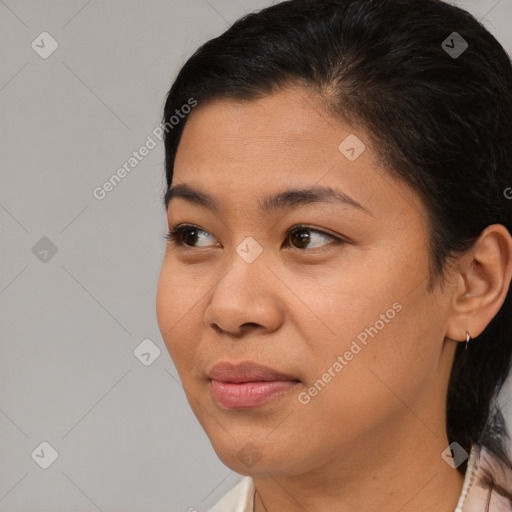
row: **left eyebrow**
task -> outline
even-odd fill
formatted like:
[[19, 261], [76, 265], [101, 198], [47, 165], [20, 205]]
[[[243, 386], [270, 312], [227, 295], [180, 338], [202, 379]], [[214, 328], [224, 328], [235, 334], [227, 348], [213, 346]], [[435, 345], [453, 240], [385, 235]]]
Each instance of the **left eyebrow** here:
[[366, 214], [371, 215], [370, 211], [350, 196], [340, 190], [325, 186], [315, 186], [310, 188], [294, 189], [289, 189], [265, 198], [259, 205], [262, 210], [267, 212], [289, 208], [316, 202], [338, 203], [358, 209]]
[[[346, 193], [326, 186], [314, 186], [310, 188], [300, 188], [288, 189], [271, 196], [266, 197], [263, 201], [258, 201], [259, 208], [265, 212], [287, 209], [311, 203], [317, 202], [338, 203], [355, 208], [369, 215], [373, 214], [365, 207]], [[183, 183], [175, 186], [168, 190], [164, 198], [165, 208], [167, 208], [172, 199], [179, 197], [192, 203], [207, 207], [212, 210], [216, 211], [220, 211], [220, 204], [218, 200], [210, 194], [192, 187]]]

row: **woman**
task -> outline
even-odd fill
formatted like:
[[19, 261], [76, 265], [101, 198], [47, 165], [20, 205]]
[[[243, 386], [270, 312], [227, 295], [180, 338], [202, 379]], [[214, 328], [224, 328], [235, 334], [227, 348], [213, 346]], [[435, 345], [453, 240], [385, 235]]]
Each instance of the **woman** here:
[[242, 18], [220, 36], [204, 44], [184, 65], [169, 92], [164, 111], [167, 186], [164, 199], [170, 231], [158, 286], [157, 313], [160, 330], [193, 410], [222, 462], [245, 477], [211, 511], [405, 512], [511, 510], [512, 471], [503, 419], [494, 401], [510, 369], [512, 346], [512, 193], [512, 67], [506, 51], [469, 13], [437, 0], [289, 0]]

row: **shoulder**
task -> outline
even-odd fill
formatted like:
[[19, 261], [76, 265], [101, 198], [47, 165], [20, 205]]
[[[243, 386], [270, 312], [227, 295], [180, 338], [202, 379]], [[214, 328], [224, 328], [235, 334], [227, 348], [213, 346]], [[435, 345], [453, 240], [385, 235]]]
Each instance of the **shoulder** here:
[[253, 512], [253, 503], [255, 488], [253, 478], [246, 475], [207, 512]]

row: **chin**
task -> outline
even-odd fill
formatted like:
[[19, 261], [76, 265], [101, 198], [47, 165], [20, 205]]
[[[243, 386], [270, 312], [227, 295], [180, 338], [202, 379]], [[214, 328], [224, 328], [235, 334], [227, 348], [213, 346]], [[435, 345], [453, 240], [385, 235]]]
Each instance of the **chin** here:
[[260, 443], [250, 441], [255, 436], [247, 436], [247, 439], [238, 440], [232, 438], [226, 434], [221, 442], [212, 442], [212, 446], [222, 463], [234, 471], [245, 476], [260, 477], [264, 477], [270, 474], [276, 476], [280, 475], [291, 474], [297, 471], [297, 466], [296, 461], [289, 459], [291, 447], [286, 445], [280, 449], [268, 442], [264, 445], [264, 440]]

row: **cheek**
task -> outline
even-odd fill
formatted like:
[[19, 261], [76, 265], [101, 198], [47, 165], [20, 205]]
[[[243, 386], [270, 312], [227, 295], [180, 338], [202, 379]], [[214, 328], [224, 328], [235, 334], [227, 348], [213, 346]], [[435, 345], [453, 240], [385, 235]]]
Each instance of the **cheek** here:
[[[369, 346], [372, 340], [382, 339], [391, 334], [404, 316], [404, 290], [410, 291], [406, 282], [408, 278], [404, 272], [400, 275], [389, 270], [381, 260], [380, 267], [376, 265], [370, 268], [359, 268], [355, 265], [347, 265], [343, 268], [329, 268], [325, 275], [304, 276], [304, 283], [301, 285], [296, 276], [289, 276], [288, 280], [294, 283], [294, 290], [306, 289], [307, 293], [297, 294], [305, 304], [301, 330], [305, 332], [309, 350], [314, 351], [315, 361], [320, 361], [325, 365], [334, 354], [338, 355], [350, 350], [353, 341], [357, 341], [362, 348]], [[396, 333], [388, 337], [389, 341], [396, 339]]]
[[159, 278], [156, 299], [156, 308], [157, 320], [162, 338], [173, 361], [179, 371], [181, 366], [191, 360], [190, 355], [195, 350], [194, 339], [200, 339], [196, 331], [201, 328], [202, 323], [197, 316], [201, 306], [200, 299], [204, 294], [199, 287], [190, 283], [190, 277], [185, 277], [184, 273], [178, 271], [169, 264], [164, 261]]
[[[320, 407], [328, 407], [331, 402], [354, 413], [367, 405], [381, 410], [386, 415], [386, 407], [397, 402], [394, 392], [405, 401], [414, 399], [414, 395], [421, 392], [422, 386], [435, 374], [442, 343], [444, 322], [442, 308], [427, 292], [423, 269], [427, 266], [413, 267], [414, 262], [398, 261], [391, 258], [375, 261], [370, 272], [368, 268], [346, 272], [337, 272], [338, 278], [324, 281], [313, 298], [310, 294], [308, 301], [316, 303], [312, 307], [321, 319], [302, 323], [307, 343], [308, 359], [311, 363], [307, 372], [307, 386], [313, 386], [312, 393], [318, 393], [310, 402], [317, 401]], [[313, 324], [322, 326], [321, 335], [313, 333]], [[309, 321], [314, 316], [309, 312]]]

